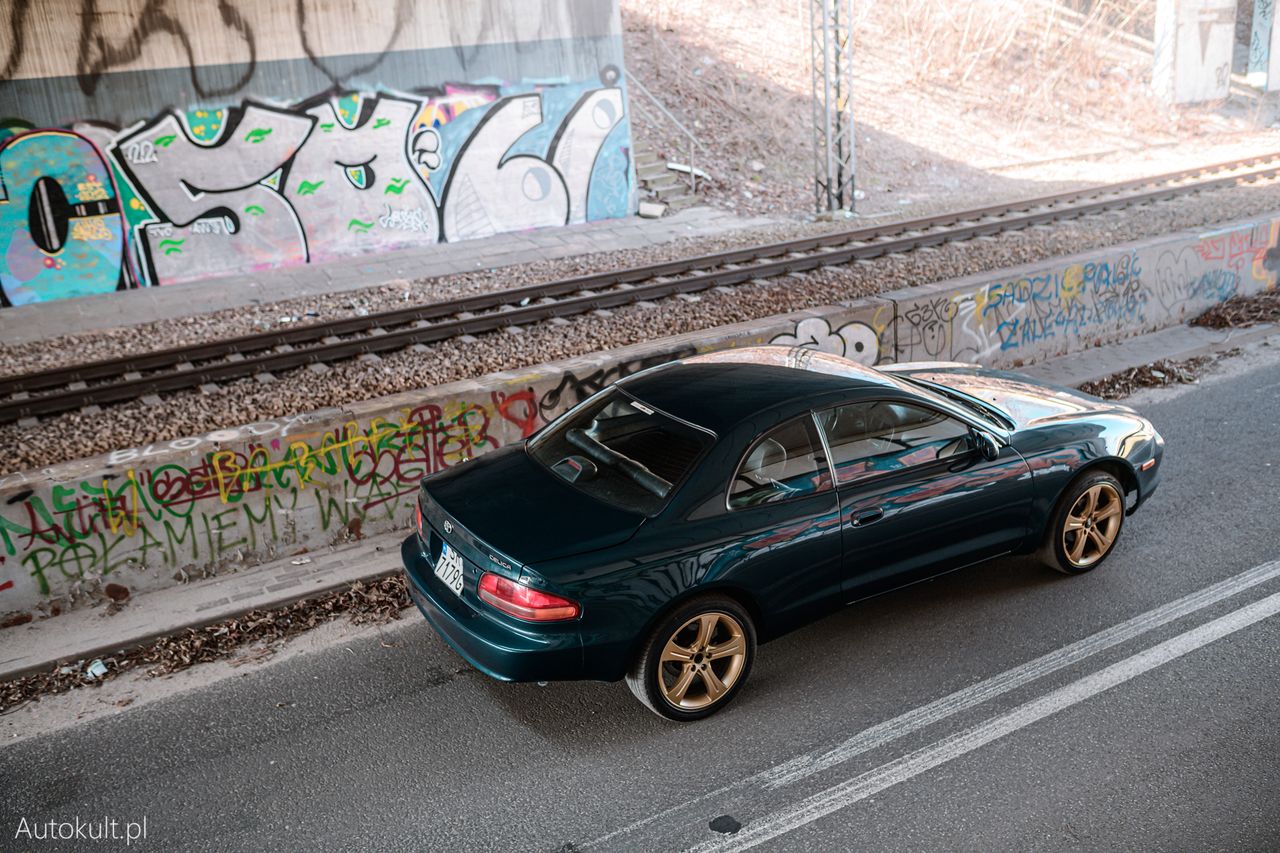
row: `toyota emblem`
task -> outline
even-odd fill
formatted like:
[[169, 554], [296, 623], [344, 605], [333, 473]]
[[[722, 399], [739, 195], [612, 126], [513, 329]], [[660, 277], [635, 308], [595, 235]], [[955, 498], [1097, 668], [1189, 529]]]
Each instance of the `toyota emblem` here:
[[446, 534], [451, 534], [453, 531], [453, 526], [450, 521], [446, 520], [443, 524], [443, 529]]

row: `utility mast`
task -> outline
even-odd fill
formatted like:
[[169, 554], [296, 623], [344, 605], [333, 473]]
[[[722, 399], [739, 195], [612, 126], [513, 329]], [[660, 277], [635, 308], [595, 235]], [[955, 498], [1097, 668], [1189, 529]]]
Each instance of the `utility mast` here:
[[852, 115], [852, 88], [853, 0], [810, 0], [811, 28], [813, 137], [815, 165], [815, 204], [818, 214], [832, 214], [839, 211], [852, 212], [854, 206], [855, 140]]

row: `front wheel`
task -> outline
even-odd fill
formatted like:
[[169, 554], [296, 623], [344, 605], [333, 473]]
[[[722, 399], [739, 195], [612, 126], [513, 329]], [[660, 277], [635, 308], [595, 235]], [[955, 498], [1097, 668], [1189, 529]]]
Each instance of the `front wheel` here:
[[1123, 527], [1125, 508], [1122, 486], [1113, 475], [1097, 470], [1074, 481], [1062, 495], [1052, 517], [1046, 537], [1040, 552], [1041, 559], [1054, 569], [1067, 574], [1079, 574], [1096, 568], [1111, 552]]
[[746, 682], [756, 650], [756, 633], [749, 615], [735, 600], [721, 596], [706, 596], [692, 600], [677, 608], [658, 624], [638, 654], [627, 676], [627, 682], [634, 695], [648, 708], [661, 716], [678, 721], [691, 721], [705, 718], [728, 704]]

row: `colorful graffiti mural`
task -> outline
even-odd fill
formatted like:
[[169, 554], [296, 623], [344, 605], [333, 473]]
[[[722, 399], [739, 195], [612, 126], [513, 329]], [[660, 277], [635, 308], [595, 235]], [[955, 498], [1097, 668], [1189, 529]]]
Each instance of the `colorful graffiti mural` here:
[[137, 286], [155, 286], [270, 268], [625, 215], [631, 211], [633, 191], [625, 101], [617, 68], [607, 67], [598, 81], [549, 84], [454, 84], [413, 92], [344, 93], [285, 106], [253, 101], [223, 107], [165, 111], [143, 123], [120, 131], [87, 123], [71, 129], [20, 133], [0, 142], [0, 289], [6, 304], [18, 305]]
[[96, 145], [74, 132], [50, 130], [18, 134], [0, 142], [0, 300], [9, 305], [113, 291], [122, 283], [125, 254], [125, 233], [113, 174]]
[[[320, 535], [339, 540], [367, 526], [385, 529], [403, 525], [411, 516], [415, 493], [422, 477], [531, 434], [542, 422], [532, 389], [488, 392], [487, 399], [426, 404], [317, 431], [293, 419], [248, 427], [233, 449], [222, 446], [223, 435], [178, 440], [161, 446], [112, 453], [109, 473], [41, 490], [19, 488], [0, 512], [0, 554], [10, 575], [18, 575], [41, 596], [75, 595], [85, 580], [96, 584], [128, 568], [171, 574], [189, 569], [198, 576], [205, 566], [232, 559], [268, 555], [315, 532], [297, 528], [318, 525]], [[192, 465], [148, 461], [196, 445], [209, 446]]]
[[1019, 361], [1069, 352], [1180, 321], [1240, 291], [1254, 292], [1274, 285], [1278, 257], [1276, 223], [1269, 222], [1204, 235], [1195, 242], [1156, 252], [1126, 250], [1107, 258], [1053, 266], [1014, 278], [897, 299], [896, 360], [932, 360], [973, 361], [1016, 365]]

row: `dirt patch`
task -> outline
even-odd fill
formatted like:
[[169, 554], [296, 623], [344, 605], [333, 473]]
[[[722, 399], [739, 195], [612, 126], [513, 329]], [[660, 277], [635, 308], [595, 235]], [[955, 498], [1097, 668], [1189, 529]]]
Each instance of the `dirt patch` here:
[[[1221, 159], [1203, 150], [1208, 139], [1235, 145], [1251, 130], [1264, 138], [1276, 112], [1274, 99], [1234, 96], [1225, 102], [1173, 108], [1159, 100], [1151, 87], [1151, 55], [1155, 2], [1124, 0], [1067, 4], [989, 0], [869, 0], [854, 5], [853, 89], [858, 209], [862, 215], [918, 214], [1001, 199], [1042, 195], [1074, 182], [1098, 183], [1184, 167], [1172, 162], [1153, 165], [1176, 149], [1203, 163]], [[689, 128], [705, 149], [696, 165], [713, 175], [698, 193], [720, 208], [759, 213], [808, 213], [814, 209], [809, 4], [800, 0], [622, 0], [624, 39], [630, 72]], [[635, 138], [673, 161], [687, 160], [685, 142], [676, 131], [633, 118]]]
[[358, 582], [338, 591], [277, 608], [251, 611], [240, 616], [200, 628], [189, 629], [117, 655], [105, 656], [91, 661], [61, 662], [44, 672], [32, 674], [0, 684], [0, 714], [8, 713], [43, 695], [63, 693], [76, 688], [98, 686], [122, 673], [142, 669], [151, 677], [167, 675], [203, 663], [235, 657], [231, 663], [256, 661], [274, 654], [279, 643], [345, 615], [355, 624], [394, 622], [410, 604], [405, 576], [398, 574], [367, 583]]
[[1191, 321], [1191, 325], [1215, 329], [1247, 327], [1259, 323], [1280, 322], [1280, 290], [1272, 290], [1248, 296], [1235, 296], [1215, 306]]

